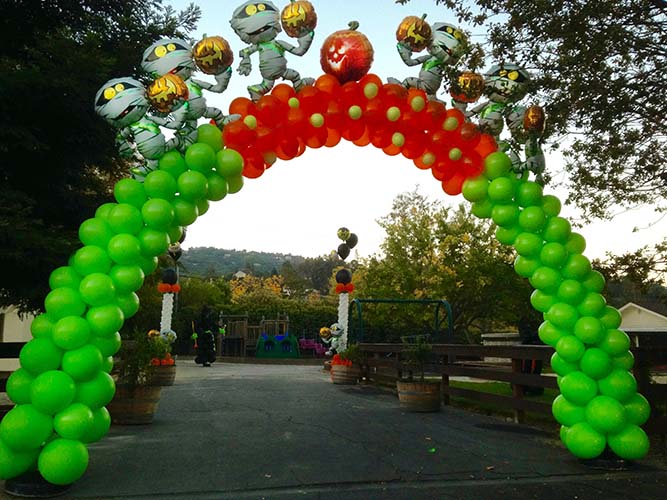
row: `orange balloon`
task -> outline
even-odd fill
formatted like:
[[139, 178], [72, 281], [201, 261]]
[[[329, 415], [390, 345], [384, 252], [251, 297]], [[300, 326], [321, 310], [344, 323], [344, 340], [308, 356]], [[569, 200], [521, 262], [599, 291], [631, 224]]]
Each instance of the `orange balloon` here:
[[401, 148], [393, 144], [390, 144], [390, 145], [384, 148], [383, 147], [383, 152], [388, 155], [390, 156], [394, 156], [398, 155], [401, 151]]
[[341, 135], [339, 131], [335, 129], [329, 128], [327, 130], [327, 139], [325, 143], [326, 148], [327, 147], [333, 147], [337, 145], [341, 140]]
[[476, 146], [474, 150], [481, 158], [485, 158], [490, 154], [498, 150], [498, 146], [493, 136], [489, 134], [484, 133], [481, 134], [479, 143]]
[[363, 137], [363, 135], [367, 132], [365, 124], [360, 120], [354, 121], [349, 119], [344, 125], [344, 127], [341, 132], [342, 137], [349, 141], [353, 142]]
[[284, 83], [282, 83], [275, 86], [270, 94], [286, 104], [288, 103], [289, 99], [296, 96], [296, 93], [293, 87]]
[[362, 147], [367, 145], [370, 144], [370, 135], [367, 128], [365, 126], [363, 135], [359, 138], [351, 142], [357, 146], [358, 146]]
[[263, 95], [255, 105], [255, 115], [260, 123], [268, 127], [275, 127], [279, 124], [285, 113], [287, 113], [288, 106], [273, 95]]
[[239, 114], [243, 117], [249, 114], [253, 114], [254, 108], [254, 103], [250, 99], [243, 97], [238, 97], [231, 101], [229, 108], [229, 114]]
[[337, 78], [332, 75], [324, 74], [317, 79], [315, 83], [315, 87], [324, 92], [331, 94], [336, 94], [339, 90], [341, 86]]
[[456, 195], [460, 194], [462, 190], [462, 186], [465, 180], [465, 178], [461, 176], [456, 175], [449, 179], [442, 182], [442, 185], [444, 192], [450, 195]]

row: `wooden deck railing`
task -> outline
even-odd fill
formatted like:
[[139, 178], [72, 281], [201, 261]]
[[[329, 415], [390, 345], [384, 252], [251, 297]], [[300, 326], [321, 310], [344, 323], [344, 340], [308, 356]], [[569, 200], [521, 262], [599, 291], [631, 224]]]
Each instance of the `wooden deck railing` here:
[[[550, 346], [531, 346], [527, 345], [505, 346], [460, 345], [455, 344], [434, 344], [431, 363], [425, 366], [426, 374], [441, 376], [444, 405], [450, 404], [451, 396], [459, 397], [483, 403], [489, 403], [514, 411], [515, 419], [520, 422], [525, 419], [525, 411], [551, 415], [551, 404], [525, 398], [524, 387], [558, 388], [555, 374], [536, 374], [522, 373], [521, 367], [524, 360], [540, 360], [546, 368], [554, 351]], [[653, 409], [652, 417], [643, 427], [648, 433], [667, 434], [667, 417], [664, 412], [667, 399], [667, 384], [653, 382], [652, 370], [655, 366], [667, 364], [667, 348], [633, 348], [635, 359], [634, 373], [638, 383], [638, 389], [649, 401]], [[410, 375], [414, 367], [406, 363], [404, 352], [410, 347], [405, 344], [375, 344], [361, 343], [363, 356], [362, 371], [367, 380], [376, 383], [394, 385], [396, 380]], [[455, 387], [450, 384], [450, 377], [466, 377], [474, 379], [509, 383], [512, 388], [512, 396], [493, 394], [474, 389]], [[488, 363], [484, 361], [485, 357], [506, 359], [505, 363]]]

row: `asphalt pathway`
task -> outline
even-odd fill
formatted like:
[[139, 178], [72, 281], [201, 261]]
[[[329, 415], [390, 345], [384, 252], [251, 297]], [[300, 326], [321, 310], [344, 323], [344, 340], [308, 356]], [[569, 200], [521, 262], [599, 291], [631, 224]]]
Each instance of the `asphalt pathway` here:
[[667, 476], [663, 457], [652, 458], [623, 471], [609, 472], [588, 467], [571, 456], [551, 433], [448, 407], [438, 414], [418, 414], [401, 412], [395, 394], [369, 386], [334, 386], [320, 367], [217, 363], [205, 369], [189, 361], [180, 361], [175, 386], [164, 388], [154, 423], [146, 426], [113, 426], [107, 438], [90, 446], [90, 467], [84, 476], [61, 498], [84, 499], [328, 499], [552, 499], [652, 499], [666, 498]]

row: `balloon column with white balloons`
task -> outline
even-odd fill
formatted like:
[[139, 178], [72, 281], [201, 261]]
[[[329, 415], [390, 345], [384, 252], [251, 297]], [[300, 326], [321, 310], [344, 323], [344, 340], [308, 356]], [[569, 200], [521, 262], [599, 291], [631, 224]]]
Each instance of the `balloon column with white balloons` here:
[[[330, 327], [331, 333], [331, 344], [332, 348], [327, 354], [332, 354], [334, 350], [338, 352], [347, 349], [348, 337], [348, 322], [349, 300], [349, 294], [354, 291], [354, 286], [352, 282], [352, 273], [348, 268], [342, 268], [336, 274], [336, 280], [337, 284], [335, 290], [339, 295], [338, 316], [338, 321]], [[343, 261], [349, 256], [351, 249], [355, 247], [358, 241], [356, 234], [352, 233], [346, 227], [341, 227], [337, 232], [338, 237], [344, 242], [337, 247], [337, 254]]]

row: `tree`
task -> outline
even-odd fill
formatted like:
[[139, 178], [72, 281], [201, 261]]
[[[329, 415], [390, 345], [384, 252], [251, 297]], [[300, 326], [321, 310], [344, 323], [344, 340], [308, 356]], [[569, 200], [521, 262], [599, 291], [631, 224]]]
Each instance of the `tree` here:
[[0, 49], [0, 63], [5, 70], [0, 73], [0, 233], [5, 251], [0, 254], [0, 268], [3, 274], [0, 287], [0, 305], [16, 304], [24, 310], [41, 308], [41, 299], [46, 295], [48, 272], [63, 264], [77, 245], [76, 229], [84, 219], [93, 216], [95, 208], [106, 201], [111, 201], [111, 188], [116, 180], [126, 175], [126, 167], [119, 159], [114, 143], [115, 134], [93, 111], [93, 96], [109, 78], [136, 75], [143, 50], [161, 36], [183, 35], [193, 29], [200, 15], [200, 9], [192, 5], [180, 13], [162, 5], [162, 0], [131, 0], [116, 2], [54, 0], [44, 1], [15, 0], [3, 3], [0, 29], [4, 35]]
[[[570, 189], [569, 201], [584, 209], [584, 217], [609, 217], [612, 204], [624, 206], [653, 203], [661, 210], [666, 210], [667, 178], [664, 169], [667, 159], [667, 101], [662, 97], [665, 91], [664, 76], [667, 66], [667, 3], [663, 0], [621, 0], [610, 2], [587, 0], [476, 0], [470, 3], [457, 0], [434, 0], [438, 3], [453, 10], [460, 21], [487, 28], [487, 50], [496, 62], [516, 62], [533, 72], [533, 100], [545, 103], [548, 119], [547, 135], [556, 146], [563, 144]], [[396, 0], [403, 4], [410, 0]]]
[[[478, 334], [491, 328], [515, 323], [529, 308], [530, 285], [516, 274], [512, 265], [514, 258], [512, 250], [495, 241], [493, 225], [475, 219], [463, 205], [455, 209], [443, 207], [439, 202], [430, 201], [415, 191], [395, 197], [391, 213], [378, 222], [386, 230], [386, 237], [381, 247], [385, 257], [374, 256], [363, 263], [362, 268], [354, 274], [359, 292], [365, 298], [445, 299], [452, 304], [455, 334], [469, 342], [476, 340]], [[432, 321], [434, 311], [401, 306], [391, 306], [385, 314], [408, 335], [412, 324]]]

